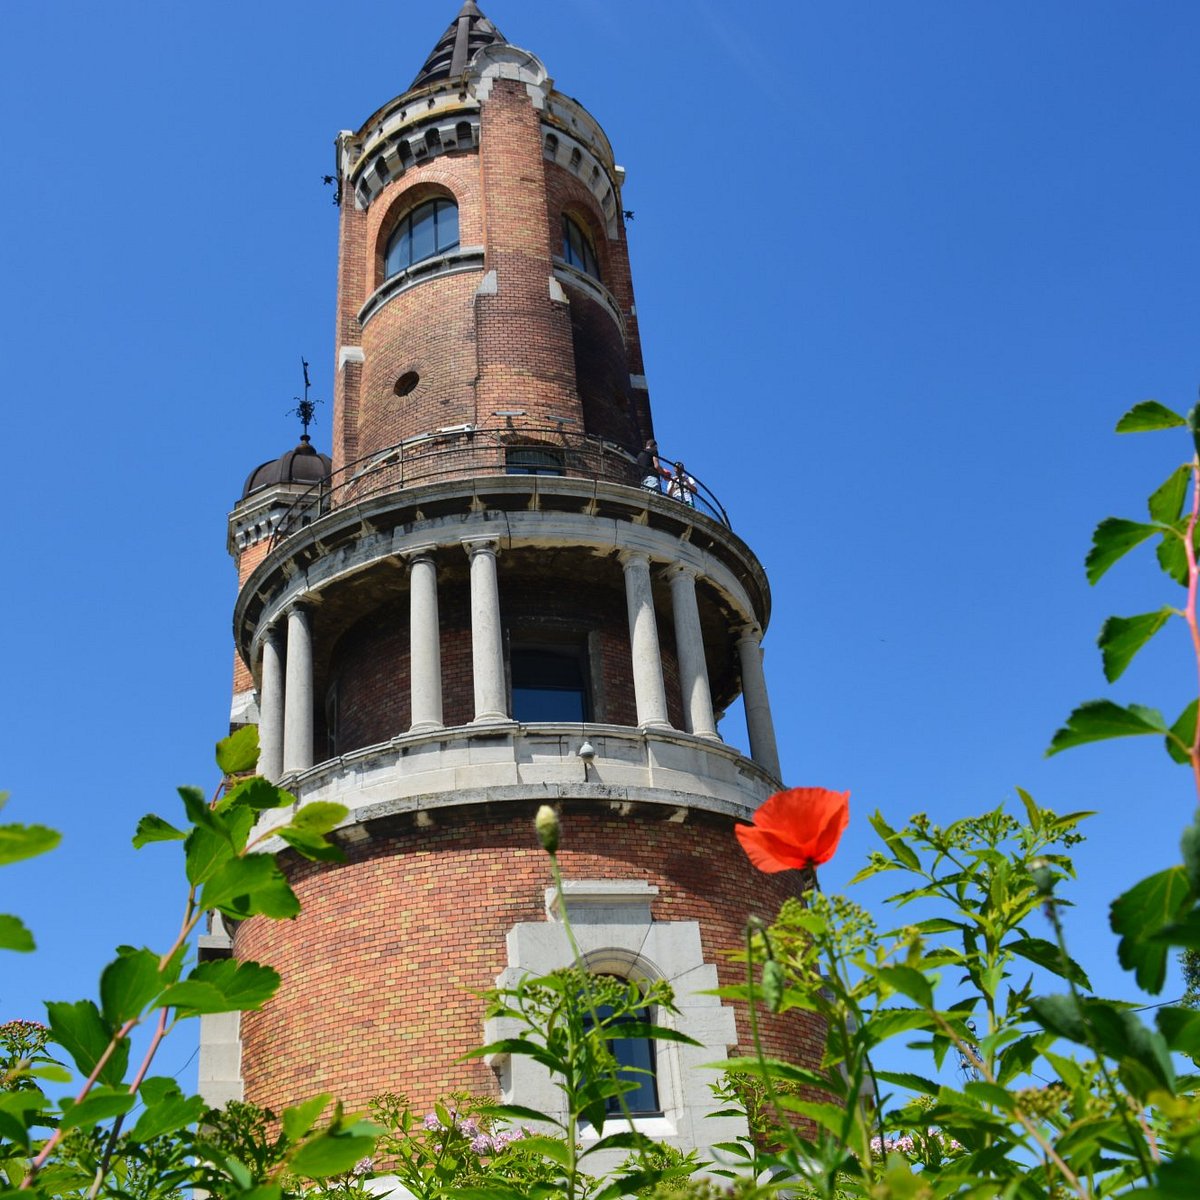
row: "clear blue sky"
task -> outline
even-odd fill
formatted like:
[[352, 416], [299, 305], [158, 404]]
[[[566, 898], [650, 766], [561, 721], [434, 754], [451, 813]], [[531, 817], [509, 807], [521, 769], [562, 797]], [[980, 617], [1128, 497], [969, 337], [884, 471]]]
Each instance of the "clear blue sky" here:
[[[1149, 742], [1114, 743], [1043, 760], [1045, 743], [1076, 702], [1105, 693], [1178, 711], [1195, 692], [1180, 624], [1107, 693], [1092, 641], [1104, 615], [1145, 611], [1173, 599], [1144, 558], [1089, 590], [1081, 566], [1093, 524], [1106, 514], [1135, 515], [1183, 450], [1176, 442], [1112, 437], [1116, 417], [1143, 397], [1187, 408], [1200, 382], [1200, 193], [1195, 84], [1200, 7], [1193, 3], [761, 2], [590, 0], [489, 0], [484, 11], [602, 121], [628, 174], [631, 254], [659, 441], [715, 490], [771, 575], [775, 604], [766, 662], [788, 781], [852, 789], [853, 825], [824, 886], [848, 879], [872, 841], [865, 815], [878, 807], [895, 823], [922, 809], [941, 822], [1000, 803], [1020, 784], [1057, 810], [1095, 809], [1072, 926], [1073, 947], [1104, 990], [1127, 995], [1106, 928], [1107, 901], [1128, 883], [1175, 861], [1178, 832], [1193, 803], [1188, 777]], [[4, 819], [52, 823], [66, 834], [54, 857], [0, 873], [0, 911], [19, 911], [39, 936], [38, 954], [0, 959], [0, 1016], [38, 1016], [36, 1000], [83, 996], [118, 942], [165, 944], [182, 900], [174, 847], [132, 852], [128, 840], [142, 812], [173, 813], [175, 783], [215, 784], [209, 747], [227, 726], [234, 575], [225, 551], [225, 518], [249, 469], [293, 444], [300, 355], [310, 358], [316, 396], [331, 395], [336, 211], [320, 177], [332, 169], [332, 138], [404, 89], [457, 9], [457, 0], [121, 2], [6, 0], [0, 19], [0, 116], [5, 154], [0, 292], [7, 460], [0, 785], [14, 793]], [[184, 1036], [165, 1053], [165, 1070], [182, 1069], [193, 1045]], [[329, 406], [314, 434], [328, 448]]]

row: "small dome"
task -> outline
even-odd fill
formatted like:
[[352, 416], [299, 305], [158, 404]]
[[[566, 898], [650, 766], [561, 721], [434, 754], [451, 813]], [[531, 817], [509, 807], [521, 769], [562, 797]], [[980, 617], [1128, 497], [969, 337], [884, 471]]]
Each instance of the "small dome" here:
[[330, 457], [315, 450], [305, 434], [297, 446], [282, 455], [259, 466], [247, 477], [242, 494], [243, 499], [264, 488], [280, 484], [315, 485], [330, 475], [332, 466]]

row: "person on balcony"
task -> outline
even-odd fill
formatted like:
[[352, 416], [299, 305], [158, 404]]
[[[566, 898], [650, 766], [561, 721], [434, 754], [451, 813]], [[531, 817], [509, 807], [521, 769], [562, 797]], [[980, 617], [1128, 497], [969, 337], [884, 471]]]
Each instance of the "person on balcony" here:
[[662, 479], [672, 480], [672, 472], [663, 466], [659, 460], [657, 442], [653, 439], [648, 439], [637, 459], [637, 470], [643, 488], [656, 492], [662, 492]]
[[690, 507], [695, 507], [695, 496], [698, 486], [697, 481], [691, 476], [687, 472], [682, 461], [676, 461], [674, 465], [674, 473], [671, 477], [667, 489], [667, 494], [671, 497]]

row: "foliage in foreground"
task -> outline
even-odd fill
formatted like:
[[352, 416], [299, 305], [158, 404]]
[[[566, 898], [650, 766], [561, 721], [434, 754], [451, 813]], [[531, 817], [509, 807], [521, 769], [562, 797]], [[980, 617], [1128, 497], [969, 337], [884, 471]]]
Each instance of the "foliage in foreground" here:
[[[1200, 1053], [1200, 1011], [1182, 1003], [1142, 1009], [1097, 995], [1066, 945], [1061, 916], [1083, 813], [1058, 816], [1022, 792], [1020, 820], [999, 808], [940, 828], [918, 814], [899, 830], [873, 816], [879, 846], [852, 884], [882, 876], [895, 883], [887, 931], [853, 899], [812, 890], [786, 904], [773, 925], [747, 928], [744, 984], [723, 994], [747, 1009], [753, 1050], [733, 1060], [714, 1104], [747, 1116], [747, 1137], [715, 1147], [716, 1160], [702, 1165], [644, 1137], [621, 1110], [633, 1083], [611, 1054], [612, 1034], [676, 1041], [669, 990], [604, 980], [572, 968], [493, 994], [490, 1012], [508, 1026], [504, 1038], [476, 1052], [531, 1056], [551, 1074], [562, 1099], [557, 1113], [499, 1107], [458, 1095], [421, 1117], [400, 1096], [380, 1096], [367, 1116], [346, 1114], [326, 1095], [274, 1114], [236, 1103], [218, 1114], [151, 1070], [156, 1048], [179, 1019], [262, 1006], [279, 984], [270, 966], [243, 962], [189, 963], [188, 939], [206, 909], [234, 917], [288, 918], [299, 906], [274, 855], [261, 850], [260, 814], [294, 805], [293, 796], [254, 776], [254, 731], [244, 731], [218, 745], [218, 768], [234, 785], [210, 800], [183, 788], [184, 821], [143, 818], [134, 843], [181, 841], [188, 891], [179, 937], [163, 952], [121, 946], [100, 979], [97, 999], [48, 1004], [45, 1021], [0, 1024], [0, 1200], [26, 1196], [169, 1200], [196, 1186], [230, 1200], [276, 1200], [305, 1195], [366, 1197], [394, 1178], [420, 1200], [514, 1200], [518, 1197], [684, 1200], [772, 1196], [917, 1200], [965, 1197], [1052, 1200], [1136, 1194], [1151, 1200], [1200, 1196], [1200, 1097], [1191, 1064]], [[1106, 622], [1099, 638], [1105, 673], [1114, 682], [1158, 631], [1182, 618], [1200, 668], [1196, 607], [1200, 469], [1197, 422], [1149, 401], [1125, 414], [1118, 432], [1186, 429], [1190, 455], [1150, 497], [1148, 522], [1111, 518], [1098, 526], [1086, 566], [1092, 583], [1140, 543], [1155, 539], [1160, 569], [1186, 593], [1180, 604]], [[1189, 981], [1200, 975], [1200, 821], [1181, 831], [1181, 859], [1128, 890], [1110, 908], [1121, 963], [1151, 997], [1162, 993], [1170, 954], [1183, 948]], [[781, 795], [743, 837], [762, 870], [812, 866], [830, 856], [843, 824], [845, 795], [806, 789]], [[1051, 753], [1110, 737], [1157, 734], [1200, 791], [1200, 731], [1195, 700], [1171, 720], [1147, 706], [1098, 700], [1077, 707], [1051, 742]], [[821, 1062], [768, 1059], [758, 1041], [761, 1009], [815, 1013], [827, 1031]], [[272, 832], [304, 857], [325, 862], [341, 855], [327, 835], [347, 814], [336, 805], [309, 804]], [[51, 849], [58, 835], [40, 826], [0, 825], [0, 867]], [[0, 950], [30, 951], [33, 936], [17, 916], [0, 915]], [[558, 887], [558, 819], [544, 809], [536, 826]], [[600, 1179], [588, 1167], [598, 1148], [629, 1153], [624, 1168]], [[138, 1065], [130, 1062], [130, 1034], [142, 1023], [152, 1027], [149, 1049]], [[70, 1083], [70, 1097], [52, 1101], [46, 1088]]]

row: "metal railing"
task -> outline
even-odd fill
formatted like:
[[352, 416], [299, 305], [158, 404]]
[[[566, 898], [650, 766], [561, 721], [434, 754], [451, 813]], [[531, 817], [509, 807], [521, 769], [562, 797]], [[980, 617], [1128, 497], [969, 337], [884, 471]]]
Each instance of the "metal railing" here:
[[[271, 548], [330, 511], [380, 495], [429, 484], [485, 477], [531, 475], [610, 482], [643, 490], [634, 454], [610, 441], [590, 435], [565, 432], [560, 425], [540, 427], [476, 427], [465, 424], [414, 437], [351, 462], [308, 489], [290, 505], [272, 535]], [[664, 496], [698, 510], [728, 527], [730, 523], [723, 507], [709, 488], [688, 471], [682, 480], [662, 480]], [[663, 464], [671, 460], [660, 454]]]

